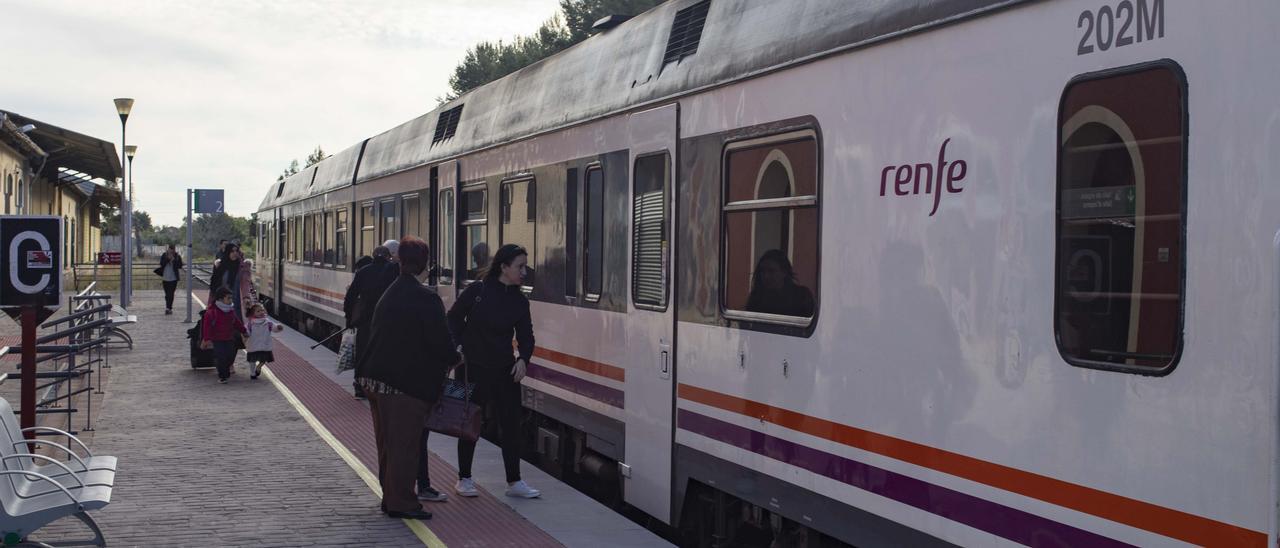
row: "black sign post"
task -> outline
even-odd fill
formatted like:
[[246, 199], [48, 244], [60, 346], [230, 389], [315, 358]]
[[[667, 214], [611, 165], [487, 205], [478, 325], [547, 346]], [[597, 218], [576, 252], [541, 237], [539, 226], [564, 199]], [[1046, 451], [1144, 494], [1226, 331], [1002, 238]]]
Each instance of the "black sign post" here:
[[61, 272], [63, 229], [62, 218], [54, 216], [0, 216], [0, 307], [13, 318], [20, 319], [22, 328], [21, 359], [21, 427], [28, 428], [35, 426], [36, 346], [36, 326], [59, 308], [61, 297]]

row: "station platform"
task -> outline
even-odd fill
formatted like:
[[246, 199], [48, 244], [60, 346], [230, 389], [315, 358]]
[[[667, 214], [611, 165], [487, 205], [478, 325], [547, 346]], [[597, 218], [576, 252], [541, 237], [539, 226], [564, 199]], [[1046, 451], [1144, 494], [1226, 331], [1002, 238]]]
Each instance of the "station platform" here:
[[[275, 360], [257, 380], [250, 380], [243, 360], [227, 385], [218, 384], [214, 369], [191, 369], [182, 294], [172, 315], [164, 315], [161, 291], [138, 291], [130, 310], [140, 321], [128, 328], [138, 345], [132, 350], [112, 350], [110, 372], [99, 379], [104, 392], [93, 403], [93, 428], [86, 439], [95, 453], [117, 456], [120, 463], [111, 504], [94, 514], [110, 546], [524, 546], [671, 546], [666, 541], [527, 463], [522, 466], [522, 476], [544, 494], [533, 500], [507, 498], [499, 448], [481, 439], [472, 470], [482, 495], [472, 498], [457, 497], [452, 488], [457, 477], [455, 439], [439, 435], [430, 436], [432, 486], [450, 495], [445, 503], [422, 503], [435, 517], [427, 521], [390, 519], [379, 511], [380, 491], [376, 477], [376, 451], [367, 403], [351, 395], [351, 373], [335, 374], [336, 355], [289, 328], [276, 335]], [[32, 536], [48, 540], [83, 536], [81, 525], [65, 519]], [[16, 383], [7, 383], [0, 393], [16, 403]], [[0, 329], [0, 343], [16, 334], [16, 323]]]

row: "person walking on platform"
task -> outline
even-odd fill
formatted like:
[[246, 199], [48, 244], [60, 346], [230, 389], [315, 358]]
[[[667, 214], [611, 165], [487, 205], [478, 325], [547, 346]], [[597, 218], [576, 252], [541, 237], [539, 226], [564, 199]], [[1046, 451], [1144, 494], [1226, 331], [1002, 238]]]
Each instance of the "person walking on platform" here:
[[207, 307], [202, 319], [201, 347], [206, 349], [211, 348], [215, 351], [216, 366], [220, 383], [226, 383], [237, 354], [236, 337], [244, 336], [246, 332], [244, 323], [236, 312], [231, 290], [223, 286], [217, 290], [211, 306]]
[[421, 284], [426, 277], [428, 246], [421, 240], [409, 235], [399, 245], [399, 274], [373, 310], [368, 345], [359, 355], [357, 380], [370, 400], [376, 441], [378, 449], [379, 478], [383, 494], [383, 509], [390, 517], [430, 519], [431, 514], [422, 508], [414, 491], [414, 484], [419, 468], [421, 435], [432, 405], [440, 395], [445, 375], [460, 359], [448, 330], [445, 312], [441, 298]]
[[[374, 249], [372, 262], [356, 271], [344, 297], [344, 314], [347, 326], [356, 328], [355, 363], [361, 363], [361, 355], [368, 348], [369, 338], [369, 328], [376, 305], [386, 290], [399, 277], [399, 267], [394, 261], [399, 244], [393, 239]], [[361, 388], [357, 382], [354, 387], [356, 398], [365, 397]], [[355, 374], [358, 377], [362, 371], [357, 367]]]
[[[506, 244], [499, 249], [481, 280], [471, 284], [461, 293], [448, 314], [450, 331], [461, 343], [465, 372], [476, 383], [475, 400], [493, 409], [501, 431], [501, 447], [508, 487], [506, 496], [535, 499], [541, 492], [529, 486], [520, 476], [522, 398], [520, 382], [523, 378], [535, 345], [529, 301], [520, 288], [527, 271], [527, 250], [515, 244]], [[476, 443], [458, 439], [459, 478], [455, 490], [461, 496], [473, 497], [478, 495], [471, 472]], [[513, 334], [518, 347], [518, 356], [512, 357]], [[464, 372], [455, 372], [455, 378], [463, 378]]]
[[159, 266], [154, 272], [162, 278], [166, 306], [165, 315], [171, 315], [176, 288], [184, 265], [181, 256], [177, 253], [173, 244], [169, 244], [166, 250], [161, 256]]
[[249, 309], [247, 325], [248, 337], [246, 344], [246, 348], [251, 380], [257, 380], [263, 366], [274, 361], [272, 332], [283, 332], [283, 325], [276, 323], [269, 318], [263, 305], [255, 303]]
[[242, 317], [244, 313], [244, 307], [246, 303], [251, 304], [256, 301], [256, 294], [252, 278], [252, 263], [245, 260], [238, 244], [230, 243], [226, 246], [225, 254], [214, 269], [210, 279], [210, 293], [212, 300], [216, 300], [216, 290], [221, 287], [227, 288], [235, 296], [234, 305], [237, 315]]

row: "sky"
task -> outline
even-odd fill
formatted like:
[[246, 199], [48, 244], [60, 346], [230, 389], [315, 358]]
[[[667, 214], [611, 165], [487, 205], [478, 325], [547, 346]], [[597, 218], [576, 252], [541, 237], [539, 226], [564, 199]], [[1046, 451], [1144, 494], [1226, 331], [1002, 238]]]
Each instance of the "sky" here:
[[448, 78], [469, 47], [482, 40], [505, 40], [531, 32], [558, 12], [558, 0], [380, 0], [367, 2], [304, 0], [18, 1], [0, 0], [9, 47], [0, 60], [0, 108], [111, 142], [119, 148], [121, 126], [111, 99], [126, 96], [136, 100], [126, 128], [128, 143], [138, 145], [133, 182], [137, 196], [135, 209], [149, 212], [157, 225], [181, 225], [184, 216], [186, 188], [225, 188], [228, 213], [245, 217], [254, 211], [278, 175], [296, 158], [301, 162], [317, 145], [330, 155], [433, 109], [448, 90]]

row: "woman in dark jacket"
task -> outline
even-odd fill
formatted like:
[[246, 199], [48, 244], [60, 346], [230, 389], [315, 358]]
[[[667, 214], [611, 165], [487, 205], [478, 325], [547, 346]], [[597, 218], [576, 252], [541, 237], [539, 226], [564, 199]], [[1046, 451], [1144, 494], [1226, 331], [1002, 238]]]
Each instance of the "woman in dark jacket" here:
[[422, 285], [426, 269], [428, 246], [421, 240], [411, 236], [404, 238], [399, 248], [401, 274], [386, 290], [373, 311], [368, 351], [361, 352], [357, 366], [358, 382], [371, 403], [379, 461], [379, 476], [383, 494], [383, 509], [389, 516], [401, 518], [430, 519], [431, 514], [422, 509], [414, 490], [419, 458], [427, 458], [419, 451], [423, 427], [432, 405], [439, 396], [446, 373], [461, 360], [448, 331], [443, 303], [439, 297]]
[[169, 244], [166, 250], [160, 258], [159, 266], [154, 272], [161, 277], [165, 296], [166, 308], [165, 315], [171, 315], [175, 291], [184, 265], [181, 256], [177, 253], [173, 244]]
[[[475, 395], [477, 401], [493, 407], [499, 422], [502, 452], [508, 488], [506, 494], [513, 497], [532, 498], [540, 496], [540, 491], [529, 486], [520, 478], [519, 465], [522, 438], [520, 420], [522, 408], [520, 382], [526, 374], [527, 365], [535, 347], [529, 302], [521, 290], [522, 282], [527, 273], [527, 251], [519, 245], [507, 244], [499, 249], [482, 279], [471, 284], [462, 292], [448, 314], [450, 331], [461, 344], [466, 363], [463, 370], [454, 375], [460, 380], [465, 375], [477, 385]], [[471, 468], [476, 443], [459, 440], [458, 444], [459, 478], [455, 491], [462, 496], [477, 496], [478, 492], [471, 477]], [[512, 347], [513, 334], [518, 346], [518, 357], [513, 357]]]

